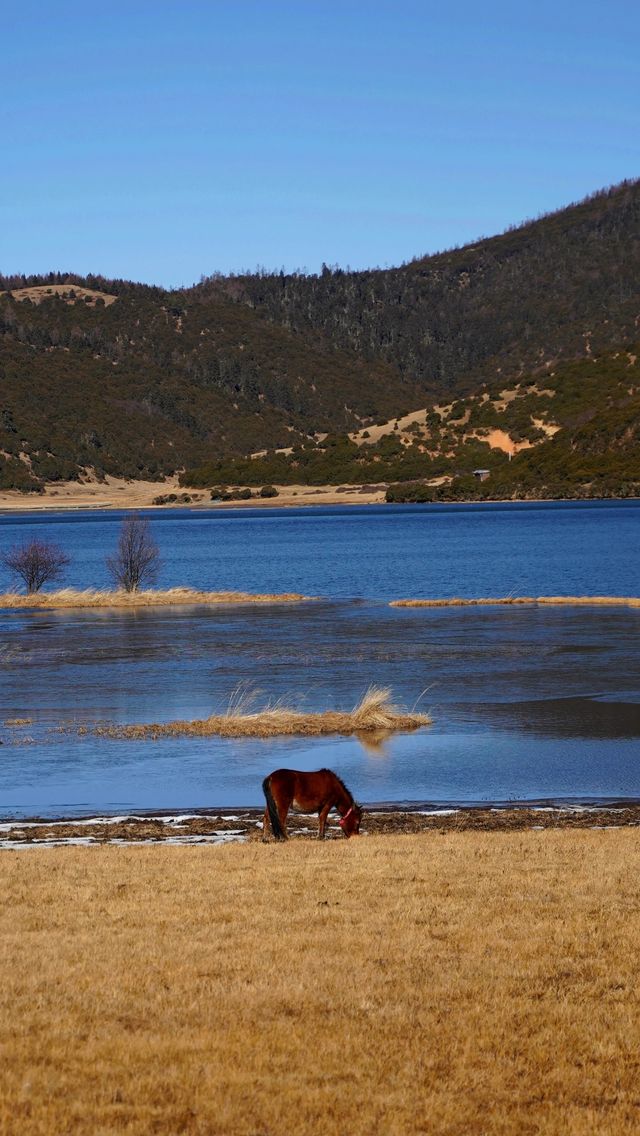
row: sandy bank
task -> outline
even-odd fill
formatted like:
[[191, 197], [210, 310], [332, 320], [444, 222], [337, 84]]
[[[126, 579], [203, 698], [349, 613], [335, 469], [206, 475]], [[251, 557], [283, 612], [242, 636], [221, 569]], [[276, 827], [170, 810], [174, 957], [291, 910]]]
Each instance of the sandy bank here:
[[[14, 490], [0, 491], [0, 512], [36, 512], [44, 510], [123, 509], [152, 509], [163, 513], [173, 508], [262, 508], [322, 505], [377, 503], [384, 502], [387, 486], [280, 486], [278, 498], [254, 497], [250, 500], [225, 503], [211, 501], [209, 491], [181, 487], [176, 476], [160, 482], [130, 481], [109, 477], [103, 482], [66, 482], [47, 486], [43, 494], [24, 494]], [[153, 505], [154, 498], [174, 493], [180, 498], [185, 494], [191, 498], [190, 502], [179, 501], [164, 505]]]

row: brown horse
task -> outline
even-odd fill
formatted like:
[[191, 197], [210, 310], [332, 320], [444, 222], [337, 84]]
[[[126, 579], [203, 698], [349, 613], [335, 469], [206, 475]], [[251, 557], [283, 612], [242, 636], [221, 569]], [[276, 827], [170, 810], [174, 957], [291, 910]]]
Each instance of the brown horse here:
[[262, 785], [266, 800], [263, 828], [263, 838], [267, 835], [269, 821], [276, 840], [287, 840], [286, 821], [289, 810], [292, 806], [304, 812], [319, 812], [319, 839], [324, 838], [328, 813], [334, 806], [341, 816], [339, 823], [346, 838], [358, 834], [362, 815], [362, 810], [342, 781], [333, 771], [326, 769], [310, 772], [303, 772], [286, 769], [278, 769], [265, 778]]

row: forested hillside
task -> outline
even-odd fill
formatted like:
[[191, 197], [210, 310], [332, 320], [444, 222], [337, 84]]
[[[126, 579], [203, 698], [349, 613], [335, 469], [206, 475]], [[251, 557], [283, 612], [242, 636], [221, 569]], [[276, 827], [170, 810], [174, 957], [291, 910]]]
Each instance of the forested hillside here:
[[287, 445], [313, 431], [352, 428], [373, 417], [384, 417], [415, 405], [420, 393], [387, 364], [364, 361], [353, 352], [336, 349], [316, 335], [298, 336], [223, 297], [162, 290], [93, 278], [69, 281], [54, 274], [47, 280], [0, 279], [5, 291], [0, 297], [0, 486], [37, 489], [43, 481], [74, 478], [88, 468], [96, 474], [155, 479], [218, 454], [243, 454], [266, 446]]
[[433, 396], [470, 390], [482, 379], [520, 376], [555, 360], [594, 353], [636, 338], [640, 308], [638, 283], [640, 268], [640, 181], [632, 181], [594, 195], [588, 200], [469, 246], [418, 259], [399, 268], [356, 272], [325, 268], [320, 276], [267, 274], [203, 281], [201, 292], [221, 292], [268, 315], [272, 321], [301, 333], [321, 331], [335, 346], [353, 349], [368, 359], [385, 360]]
[[[621, 497], [640, 494], [640, 347], [560, 365], [541, 380], [529, 375], [508, 386], [498, 382], [452, 402], [436, 404], [381, 428], [305, 442], [287, 453], [271, 453], [256, 459], [214, 461], [183, 475], [184, 485], [212, 487], [214, 497], [228, 485], [260, 486], [266, 483], [320, 485], [397, 483], [389, 490], [388, 500], [421, 501], [523, 497]], [[483, 470], [482, 478], [473, 472]]]
[[[335, 481], [351, 442], [330, 441], [466, 393], [538, 381], [572, 360], [598, 360], [616, 349], [633, 351], [640, 323], [640, 182], [627, 182], [576, 205], [474, 245], [416, 260], [399, 268], [356, 272], [326, 269], [318, 276], [271, 274], [204, 278], [200, 284], [173, 292], [141, 284], [55, 272], [39, 277], [0, 277], [0, 486], [38, 491], [49, 480], [110, 475], [157, 479], [179, 470], [218, 470], [255, 451], [290, 448], [310, 454], [323, 434], [330, 434], [322, 461], [315, 455], [316, 476]], [[424, 452], [433, 460], [449, 460], [454, 452], [443, 431], [438, 453], [427, 437], [423, 454], [391, 439], [379, 443], [388, 450], [398, 443], [399, 476], [423, 476]], [[594, 370], [583, 372], [571, 414], [593, 416], [606, 393], [593, 385]], [[611, 429], [626, 429], [627, 409], [620, 403], [621, 424], [605, 418]], [[482, 440], [476, 433], [463, 444], [482, 448]]]

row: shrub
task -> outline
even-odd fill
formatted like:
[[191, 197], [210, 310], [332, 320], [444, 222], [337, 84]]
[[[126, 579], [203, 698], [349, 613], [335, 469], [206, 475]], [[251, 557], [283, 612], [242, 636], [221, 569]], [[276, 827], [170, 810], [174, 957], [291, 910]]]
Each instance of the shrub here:
[[54, 543], [34, 539], [11, 549], [0, 557], [5, 567], [24, 582], [28, 594], [33, 594], [39, 591], [43, 584], [60, 578], [64, 569], [69, 563], [69, 557]]
[[116, 554], [106, 558], [107, 568], [117, 586], [127, 592], [136, 592], [142, 585], [155, 582], [160, 565], [159, 550], [151, 534], [148, 520], [135, 513], [123, 518]]

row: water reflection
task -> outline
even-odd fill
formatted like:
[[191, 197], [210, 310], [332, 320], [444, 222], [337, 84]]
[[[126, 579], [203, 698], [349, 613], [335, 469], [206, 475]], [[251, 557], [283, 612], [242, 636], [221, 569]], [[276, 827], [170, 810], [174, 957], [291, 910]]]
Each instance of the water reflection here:
[[596, 698], [559, 698], [535, 701], [523, 701], [505, 704], [491, 704], [476, 708], [477, 718], [517, 733], [530, 733], [541, 737], [560, 738], [590, 738], [607, 740], [640, 738], [640, 703], [620, 700], [600, 700]]

